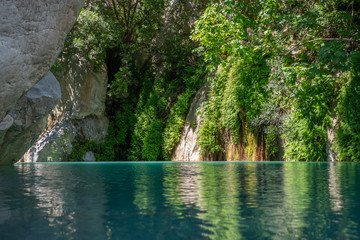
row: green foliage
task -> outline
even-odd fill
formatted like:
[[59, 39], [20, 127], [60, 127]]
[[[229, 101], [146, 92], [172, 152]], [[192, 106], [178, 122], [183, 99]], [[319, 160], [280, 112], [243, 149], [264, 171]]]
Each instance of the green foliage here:
[[[255, 123], [254, 119], [258, 118], [262, 112], [263, 104], [267, 100], [270, 95], [266, 92], [264, 87], [267, 85], [269, 71], [264, 66], [265, 64], [263, 60], [256, 57], [256, 51], [249, 51], [248, 54], [240, 57], [234, 57], [227, 61], [224, 61], [218, 72], [217, 76], [211, 87], [210, 96], [205, 109], [204, 122], [199, 132], [199, 144], [203, 152], [209, 152], [213, 153], [217, 151], [223, 151], [221, 132], [229, 130], [232, 137], [232, 142], [236, 144], [240, 142], [240, 135], [241, 131], [246, 131], [249, 135], [255, 128], [262, 129], [265, 125], [259, 121]], [[242, 139], [248, 147], [253, 142], [253, 138]], [[255, 148], [255, 143], [249, 152], [253, 152]], [[252, 127], [248, 124], [252, 122]]]
[[202, 123], [198, 132], [198, 143], [200, 147], [202, 153], [215, 153], [219, 152], [224, 151], [222, 138], [221, 133], [221, 103], [223, 99], [223, 94], [225, 87], [226, 82], [225, 78], [220, 78], [224, 81], [215, 81], [215, 78], [211, 80], [211, 89], [208, 95], [208, 100], [203, 103], [203, 107], [199, 113], [202, 119]]
[[187, 91], [178, 97], [177, 101], [171, 109], [170, 112], [169, 117], [166, 122], [166, 124], [163, 135], [163, 154], [166, 160], [170, 160], [170, 155], [172, 150], [180, 140], [182, 131], [185, 123], [186, 114], [189, 108], [191, 97], [194, 93], [191, 89], [187, 89]]
[[278, 141], [278, 139], [279, 135], [277, 130], [276, 127], [272, 126], [269, 126], [266, 132], [266, 146], [267, 150], [269, 153], [269, 157], [273, 157], [274, 156], [278, 153], [279, 149], [277, 145]]
[[336, 133], [338, 157], [340, 161], [360, 161], [360, 93], [360, 54], [358, 53], [356, 58], [353, 61], [353, 67], [351, 73], [350, 79], [345, 83], [340, 95], [339, 99], [339, 103], [336, 110], [339, 115], [339, 127]]
[[130, 134], [130, 130], [131, 130], [135, 123], [135, 117], [133, 113], [133, 107], [129, 104], [124, 104], [121, 106], [122, 110], [116, 115], [115, 119], [116, 133], [115, 132], [116, 138], [116, 144], [118, 145], [122, 145], [126, 144]]
[[253, 27], [253, 18], [257, 9], [244, 1], [226, 1], [222, 4], [218, 3], [214, 3], [210, 5], [196, 23], [193, 31], [192, 38], [200, 42], [201, 46], [198, 50], [200, 52], [204, 52], [205, 58], [211, 70], [215, 70], [218, 65], [229, 56], [234, 54], [237, 52], [238, 46], [241, 46], [241, 42], [247, 34], [246, 28]]
[[[185, 69], [185, 72], [182, 77], [181, 77], [187, 88], [186, 88], [185, 92], [178, 96], [176, 102], [170, 110], [169, 116], [166, 122], [164, 131], [163, 136], [163, 155], [166, 160], [169, 160], [173, 149], [180, 140], [182, 131], [184, 127], [185, 123], [186, 115], [190, 107], [192, 98], [196, 92], [201, 86], [203, 82], [204, 76], [206, 72], [200, 62], [198, 67], [187, 66]], [[192, 124], [191, 122], [186, 124]]]
[[84, 8], [81, 12], [74, 27], [70, 33], [67, 37], [65, 44], [65, 48], [64, 53], [69, 55], [75, 52], [80, 53], [86, 62], [92, 65], [96, 68], [100, 67], [103, 63], [106, 56], [105, 53], [106, 49], [113, 46], [113, 33], [109, 23], [105, 20], [104, 16], [100, 14], [98, 6], [94, 8], [90, 9]]
[[227, 40], [231, 34], [233, 28], [231, 28], [231, 23], [222, 12], [223, 12], [223, 7], [219, 4], [213, 4], [205, 10], [204, 14], [200, 18], [197, 22], [192, 36], [196, 40], [200, 41], [201, 45], [207, 50], [205, 53], [205, 59], [209, 62], [213, 62], [214, 66], [216, 66], [220, 63], [222, 59], [222, 55], [226, 55], [228, 50], [227, 47]]
[[[145, 146], [145, 139], [151, 129], [152, 124], [158, 121], [161, 113], [163, 112], [166, 105], [166, 101], [163, 95], [165, 91], [164, 87], [166, 82], [166, 77], [164, 76], [158, 79], [157, 80], [156, 84], [152, 85], [154, 80], [154, 75], [149, 71], [144, 82], [137, 105], [135, 114], [136, 122], [133, 129], [131, 139], [131, 146], [129, 152], [128, 159], [133, 161], [144, 160], [154, 160], [152, 159], [145, 159], [142, 157], [153, 157], [155, 154], [144, 154], [143, 149]], [[159, 126], [155, 124], [154, 128]], [[160, 136], [162, 133], [161, 129]]]
[[128, 93], [128, 85], [132, 82], [136, 81], [136, 79], [134, 79], [133, 74], [131, 70], [131, 60], [130, 56], [124, 56], [121, 61], [121, 66], [118, 71], [114, 76], [114, 80], [111, 83], [109, 87], [108, 94], [111, 97], [116, 98], [121, 97], [126, 94]]
[[243, 75], [241, 71], [239, 76], [239, 72], [235, 74], [234, 69], [242, 68], [243, 61], [238, 62], [240, 63], [236, 63], [234, 68], [231, 68], [230, 73], [225, 73], [222, 77], [228, 77], [228, 79], [225, 79], [226, 83], [223, 99], [221, 103], [222, 125], [230, 130], [233, 137], [233, 141], [235, 144], [239, 142], [239, 138], [241, 121], [241, 116], [243, 116], [242, 108], [241, 101], [242, 96], [241, 95], [243, 85], [241, 80], [242, 80]]
[[154, 122], [150, 124], [149, 128], [144, 140], [144, 145], [142, 151], [142, 158], [151, 161], [157, 161], [161, 153], [162, 141], [162, 137], [163, 125], [161, 121], [159, 120], [155, 120]]
[[202, 125], [199, 132], [199, 138], [198, 143], [201, 149], [202, 153], [207, 153], [207, 152], [211, 153], [215, 153], [220, 152], [225, 150], [222, 146], [222, 139], [221, 134], [217, 125], [216, 126], [216, 122], [212, 121], [207, 118], [206, 118], [202, 124]]
[[[191, 102], [191, 98], [202, 85], [205, 73], [201, 58], [193, 54], [193, 50], [199, 45], [190, 39], [190, 29], [185, 29], [193, 19], [192, 10], [200, 12], [206, 1], [197, 1], [191, 10], [183, 9], [185, 3], [170, 5], [170, 0], [140, 0], [135, 2], [130, 0], [115, 1], [87, 0], [78, 20], [68, 37], [60, 59], [67, 58], [74, 54], [78, 55], [81, 64], [97, 69], [106, 64], [108, 76], [107, 107], [106, 112], [110, 121], [108, 133], [104, 143], [94, 146], [83, 139], [78, 139], [76, 149], [93, 150], [98, 160], [154, 160], [154, 155], [158, 159], [169, 158], [169, 154], [178, 142], [187, 112]], [[165, 124], [161, 129], [166, 131], [158, 142], [162, 143], [160, 147], [164, 151], [157, 154], [151, 153], [144, 148], [152, 146], [151, 139], [148, 135], [152, 125], [159, 121]], [[165, 16], [165, 7], [168, 11]], [[172, 19], [176, 15], [176, 20]]]
[[72, 143], [73, 147], [72, 151], [69, 157], [69, 161], [81, 161], [86, 152], [91, 151], [93, 152], [97, 161], [113, 161], [125, 158], [123, 157], [119, 151], [122, 147], [127, 146], [127, 142], [130, 137], [130, 130], [134, 124], [134, 116], [132, 113], [133, 110], [131, 104], [124, 104], [117, 115], [115, 117], [109, 124], [106, 136], [102, 144], [96, 143], [95, 141], [82, 139], [77, 139]]
[[326, 130], [323, 126], [315, 125], [307, 119], [293, 117], [295, 118], [291, 119], [292, 115], [286, 123], [285, 129], [283, 137], [285, 141], [285, 154], [284, 158], [288, 160], [295, 161], [327, 161], [326, 147], [327, 135]]
[[66, 159], [69, 154], [69, 149], [71, 146], [71, 144], [69, 140], [69, 131], [68, 129], [64, 129], [63, 133], [60, 138], [50, 144], [50, 154], [47, 158], [48, 163], [49, 162], [58, 161], [65, 161], [68, 159]]
[[83, 161], [83, 157], [84, 157], [86, 152], [90, 151], [95, 152], [95, 153], [99, 151], [99, 144], [93, 141], [84, 141], [78, 140], [72, 143], [72, 151], [70, 155], [69, 155], [67, 159], [70, 161]]
[[[217, 76], [211, 84], [212, 90], [205, 110], [204, 131], [200, 131], [199, 137], [205, 150], [214, 149], [222, 141], [216, 140], [219, 133], [229, 129], [234, 143], [239, 142], [240, 132], [246, 132], [246, 123], [251, 123], [250, 135], [255, 131], [263, 131], [266, 135], [266, 144], [270, 156], [279, 151], [275, 145], [280, 133], [285, 141], [285, 159], [299, 161], [326, 161], [327, 131], [331, 126], [334, 109], [339, 93], [341, 93], [338, 109], [341, 120], [340, 128], [337, 135], [339, 139], [338, 146], [343, 146], [339, 158], [356, 160], [358, 148], [348, 142], [357, 142], [356, 131], [349, 132], [354, 126], [348, 119], [356, 120], [355, 113], [357, 109], [345, 110], [345, 101], [351, 107], [349, 95], [357, 95], [355, 80], [349, 81], [354, 92], [350, 94], [350, 88], [336, 78], [353, 66], [351, 62], [358, 42], [349, 39], [359, 39], [359, 26], [357, 18], [360, 12], [353, 10], [359, 5], [353, 1], [297, 1], [293, 0], [284, 2], [261, 0], [250, 3], [227, 1], [211, 4], [196, 23], [192, 37], [202, 45], [197, 51], [203, 54], [211, 70], [219, 69]], [[221, 119], [221, 126], [217, 123]]]
[[[267, 156], [276, 156], [280, 134], [285, 141], [285, 158], [294, 161], [326, 161], [327, 131], [331, 126], [335, 105], [339, 121], [336, 139], [340, 160], [359, 160], [358, 111], [358, 71], [355, 64], [360, 36], [360, 6], [357, 2], [349, 0], [270, 1], [266, 0], [250, 1], [225, 0], [221, 2], [211, 2], [204, 11], [199, 8], [203, 14], [196, 22], [191, 36], [189, 30], [184, 28], [193, 16], [178, 14], [176, 22], [163, 15], [169, 0], [113, 1], [95, 0], [87, 3], [67, 41], [64, 53], [76, 50], [83, 59], [97, 67], [107, 62], [109, 81], [107, 108], [111, 122], [105, 142], [99, 146], [87, 142], [78, 152], [90, 149], [100, 154], [106, 152], [107, 156], [99, 156], [99, 159], [118, 159], [120, 155], [130, 160], [153, 160], [168, 159], [180, 138], [192, 97], [201, 86], [207, 73], [211, 91], [201, 111], [203, 122], [198, 133], [201, 150], [205, 153], [217, 153], [223, 151], [226, 135], [230, 132], [233, 143], [244, 143], [249, 156], [253, 154], [260, 140], [266, 142]], [[351, 78], [338, 78], [342, 73], [352, 71]], [[167, 32], [160, 39], [159, 34], [165, 27]], [[145, 59], [145, 64], [138, 64], [139, 56]], [[169, 16], [179, 12], [168, 12]], [[266, 139], [256, 139], [263, 135]]]

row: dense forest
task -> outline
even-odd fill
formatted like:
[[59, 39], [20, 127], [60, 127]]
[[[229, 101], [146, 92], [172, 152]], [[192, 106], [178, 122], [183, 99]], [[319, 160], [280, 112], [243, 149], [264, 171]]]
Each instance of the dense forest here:
[[65, 61], [76, 54], [83, 65], [96, 71], [106, 65], [108, 79], [106, 103], [106, 114], [110, 122], [105, 140], [101, 143], [79, 137], [72, 143], [74, 147], [69, 160], [80, 160], [86, 151], [94, 151], [97, 160], [103, 161], [116, 160], [171, 160], [176, 146], [180, 140], [185, 124], [196, 125], [196, 123], [186, 123], [186, 117], [197, 92], [203, 85], [208, 85], [209, 89], [206, 100], [197, 114], [201, 119], [201, 126], [196, 126], [199, 146], [204, 160], [225, 160], [229, 154], [228, 145], [236, 146], [236, 160], [260, 160], [325, 161], [329, 160], [360, 161], [360, 2], [352, 0], [251, 0], [241, 1], [229, 0], [219, 1], [197, 0], [95, 0], [87, 2], [76, 23], [66, 40], [64, 48], [52, 70], [61, 69]]

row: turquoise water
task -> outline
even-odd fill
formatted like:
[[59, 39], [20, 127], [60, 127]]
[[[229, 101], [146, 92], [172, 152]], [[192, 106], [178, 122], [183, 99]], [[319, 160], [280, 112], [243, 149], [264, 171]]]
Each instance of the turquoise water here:
[[14, 166], [0, 167], [0, 239], [159, 239], [326, 239], [360, 239], [360, 164], [352, 163], [281, 163], [96, 163], [42, 164], [23, 164]]

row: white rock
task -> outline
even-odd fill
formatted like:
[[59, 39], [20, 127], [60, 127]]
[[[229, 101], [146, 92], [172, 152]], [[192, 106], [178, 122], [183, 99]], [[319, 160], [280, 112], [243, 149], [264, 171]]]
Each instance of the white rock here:
[[201, 125], [202, 121], [200, 117], [196, 114], [198, 110], [202, 108], [202, 103], [206, 100], [209, 90], [209, 86], [207, 82], [203, 87], [199, 89], [190, 108], [189, 112], [186, 118], [186, 122], [180, 141], [176, 147], [172, 157], [172, 161], [200, 161], [201, 157], [200, 148], [198, 144], [198, 138], [197, 131]]
[[88, 151], [88, 153], [87, 151], [83, 157], [83, 161], [89, 162], [93, 162], [97, 160], [96, 159], [93, 152], [92, 151]]

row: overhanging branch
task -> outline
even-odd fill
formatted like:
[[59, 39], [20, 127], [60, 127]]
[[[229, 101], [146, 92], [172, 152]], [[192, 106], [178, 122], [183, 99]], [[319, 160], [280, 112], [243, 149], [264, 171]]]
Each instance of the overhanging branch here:
[[283, 56], [285, 57], [286, 56], [293, 51], [298, 48], [308, 43], [314, 42], [317, 41], [354, 41], [353, 39], [345, 38], [323, 38], [319, 39], [315, 39], [307, 41], [308, 42], [301, 43], [292, 48], [286, 53]]

